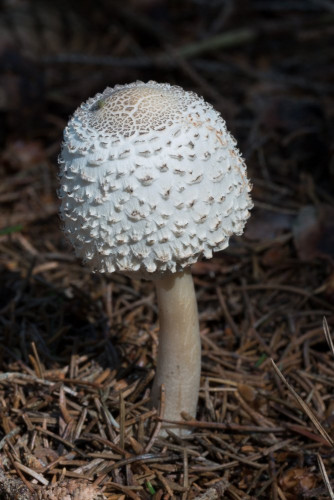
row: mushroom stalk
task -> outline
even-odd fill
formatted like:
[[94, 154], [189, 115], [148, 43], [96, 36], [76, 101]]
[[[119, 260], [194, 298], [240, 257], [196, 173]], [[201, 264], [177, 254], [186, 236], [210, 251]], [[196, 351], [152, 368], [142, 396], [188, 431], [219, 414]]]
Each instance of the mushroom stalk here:
[[154, 381], [152, 392], [152, 402], [157, 408], [159, 404], [161, 383], [165, 385], [165, 405], [164, 418], [168, 420], [180, 420], [183, 411], [195, 418], [200, 383], [201, 349], [197, 305], [192, 275], [189, 269], [184, 272], [172, 274], [155, 282], [156, 286], [159, 311], [160, 330], [156, 377]]

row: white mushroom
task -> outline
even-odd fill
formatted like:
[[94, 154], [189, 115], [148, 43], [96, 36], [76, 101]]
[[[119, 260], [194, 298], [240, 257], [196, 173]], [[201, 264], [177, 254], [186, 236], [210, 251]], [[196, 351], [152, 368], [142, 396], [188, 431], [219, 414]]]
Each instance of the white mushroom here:
[[61, 214], [65, 231], [78, 256], [98, 272], [123, 272], [134, 277], [155, 280], [159, 307], [160, 331], [157, 370], [152, 392], [153, 404], [158, 405], [161, 383], [165, 386], [166, 396], [165, 419], [179, 421], [182, 410], [195, 417], [200, 380], [200, 340], [196, 300], [190, 266], [202, 257], [211, 258], [213, 252], [227, 248], [231, 234], [241, 234], [252, 206], [244, 162], [220, 114], [200, 97], [179, 87], [151, 81], [147, 83], [138, 82], [107, 89], [81, 105], [74, 114], [64, 132], [64, 140], [60, 161], [60, 180]]

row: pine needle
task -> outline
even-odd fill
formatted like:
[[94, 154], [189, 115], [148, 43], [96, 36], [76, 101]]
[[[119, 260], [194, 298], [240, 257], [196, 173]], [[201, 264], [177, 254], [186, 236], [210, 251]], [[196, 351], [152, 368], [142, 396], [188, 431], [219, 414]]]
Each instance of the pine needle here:
[[328, 324], [326, 317], [324, 317], [323, 320], [323, 327], [325, 335], [327, 341], [333, 356], [334, 358], [334, 343], [332, 338], [330, 332]]
[[330, 483], [329, 480], [323, 461], [320, 455], [318, 454], [317, 453], [317, 458], [319, 466], [323, 480], [325, 484], [331, 500], [334, 500], [334, 493]]
[[315, 427], [321, 435], [328, 443], [330, 446], [334, 447], [334, 442], [327, 432], [323, 427], [319, 421], [317, 417], [311, 409], [303, 400], [297, 393], [294, 389], [287, 381], [284, 376], [279, 369], [271, 357], [271, 361], [276, 373], [289, 390], [302, 409], [306, 414], [312, 422]]

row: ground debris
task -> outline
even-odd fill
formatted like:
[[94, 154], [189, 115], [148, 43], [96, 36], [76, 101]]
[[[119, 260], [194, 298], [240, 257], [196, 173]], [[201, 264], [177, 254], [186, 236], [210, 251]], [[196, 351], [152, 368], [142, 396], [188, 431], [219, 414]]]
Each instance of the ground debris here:
[[10, 477], [4, 473], [3, 469], [0, 466], [0, 498], [3, 500], [11, 500], [15, 499], [22, 500], [34, 500], [33, 496], [31, 492], [28, 488], [22, 481], [22, 480], [16, 477]]
[[37, 500], [106, 500], [106, 498], [103, 494], [98, 492], [96, 487], [84, 481], [80, 480], [72, 480], [68, 481], [61, 481], [55, 485], [44, 488], [39, 490], [37, 494]]
[[[330, 65], [333, 13], [328, 2], [228, 1], [221, 2], [148, 0], [123, 2], [100, 0], [92, 13], [90, 2], [49, 2], [28, 0], [4, 2], [0, 9], [0, 109], [1, 113], [0, 196], [0, 497], [5, 500], [105, 498], [109, 500], [171, 500], [256, 499], [333, 498], [334, 385], [333, 329], [334, 319], [333, 206], [330, 125], [332, 119]], [[125, 276], [92, 274], [74, 257], [60, 230], [57, 195], [57, 161], [65, 122], [81, 101], [110, 85], [148, 79], [180, 85], [201, 95], [221, 111], [243, 152], [253, 183], [254, 209], [244, 237], [234, 239], [224, 252], [193, 266], [200, 319], [202, 347], [202, 378], [196, 420], [184, 414], [179, 424], [192, 430], [183, 439], [170, 432], [167, 438], [158, 436], [164, 413], [149, 406], [158, 342], [157, 311], [153, 283], [132, 281]]]

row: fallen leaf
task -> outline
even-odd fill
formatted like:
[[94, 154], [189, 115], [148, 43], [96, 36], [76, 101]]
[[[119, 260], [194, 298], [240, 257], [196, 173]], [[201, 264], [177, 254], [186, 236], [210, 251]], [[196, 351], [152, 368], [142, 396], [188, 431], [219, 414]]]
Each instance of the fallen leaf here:
[[305, 468], [294, 468], [287, 470], [279, 480], [280, 485], [287, 499], [288, 500], [296, 500], [302, 497], [303, 493], [305, 493], [315, 488], [317, 481], [316, 475]]
[[302, 261], [306, 262], [320, 256], [334, 257], [334, 208], [327, 205], [323, 205], [317, 208], [311, 205], [308, 205], [301, 208], [293, 226], [294, 243], [299, 257]]
[[245, 237], [250, 240], [271, 240], [284, 233], [291, 231], [294, 216], [289, 214], [279, 213], [269, 211], [258, 208], [253, 210], [252, 211], [252, 216], [247, 223], [245, 233]]

